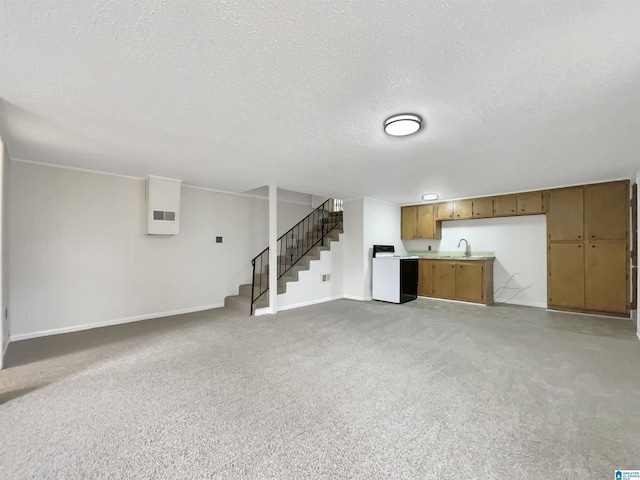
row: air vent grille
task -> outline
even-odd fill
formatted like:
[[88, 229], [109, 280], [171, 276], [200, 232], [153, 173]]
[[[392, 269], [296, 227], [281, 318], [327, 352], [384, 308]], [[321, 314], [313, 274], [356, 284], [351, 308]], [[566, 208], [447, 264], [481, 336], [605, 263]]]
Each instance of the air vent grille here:
[[153, 220], [160, 221], [170, 221], [175, 222], [176, 214], [174, 211], [164, 211], [154, 210], [153, 213]]

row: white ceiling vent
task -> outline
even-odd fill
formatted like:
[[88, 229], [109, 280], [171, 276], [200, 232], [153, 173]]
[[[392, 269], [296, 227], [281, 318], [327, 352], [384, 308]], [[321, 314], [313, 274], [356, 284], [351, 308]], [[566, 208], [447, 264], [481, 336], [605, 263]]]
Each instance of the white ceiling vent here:
[[174, 235], [179, 233], [180, 207], [180, 197], [182, 180], [171, 179], [153, 176], [149, 176], [146, 180], [147, 234], [154, 235]]

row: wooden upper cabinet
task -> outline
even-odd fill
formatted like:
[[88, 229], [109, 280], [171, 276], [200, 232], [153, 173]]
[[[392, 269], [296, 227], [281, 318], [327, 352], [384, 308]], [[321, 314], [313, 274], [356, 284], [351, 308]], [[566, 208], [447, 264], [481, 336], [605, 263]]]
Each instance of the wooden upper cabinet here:
[[456, 298], [460, 300], [479, 303], [484, 303], [484, 262], [465, 262], [457, 264], [456, 281]]
[[585, 256], [585, 309], [605, 312], [628, 314], [628, 298], [629, 290], [627, 281], [628, 277], [627, 244], [622, 242], [599, 242], [586, 245]]
[[540, 191], [538, 192], [534, 192], [520, 193], [516, 195], [517, 199], [517, 215], [540, 214], [545, 213], [544, 202], [544, 192]]
[[493, 216], [493, 198], [478, 198], [472, 200], [472, 218], [484, 218]]
[[418, 260], [418, 296], [425, 296], [429, 297], [433, 295], [432, 268], [434, 261], [427, 259], [422, 259], [422, 258]]
[[547, 217], [547, 222], [548, 236], [551, 241], [561, 241], [565, 240], [576, 241], [584, 241], [583, 215], [584, 207], [583, 193], [584, 191], [583, 187], [570, 188], [553, 190], [549, 192], [549, 209]]
[[548, 302], [549, 306], [568, 308], [583, 309], [585, 305], [585, 276], [584, 253], [584, 243], [553, 243], [549, 245], [548, 256]]
[[503, 196], [494, 197], [493, 202], [494, 216], [512, 216], [516, 215], [516, 195], [501, 195]]
[[629, 223], [629, 182], [614, 182], [603, 184], [589, 185], [585, 187], [585, 233], [587, 241], [598, 240], [624, 240], [628, 239]]
[[436, 223], [434, 212], [435, 208], [433, 204], [428, 205], [410, 206], [401, 207], [401, 239], [439, 239], [441, 235], [440, 225]]
[[462, 200], [454, 202], [454, 219], [467, 219], [472, 218], [472, 200]]
[[401, 208], [401, 239], [413, 239], [417, 238], [417, 206], [407, 206]]
[[454, 206], [453, 202], [446, 202], [442, 203], [435, 204], [436, 212], [436, 220], [450, 220], [454, 218]]
[[437, 224], [435, 219], [434, 204], [429, 204], [427, 205], [421, 205], [417, 207], [417, 238], [424, 239], [435, 239], [440, 238], [440, 224]]

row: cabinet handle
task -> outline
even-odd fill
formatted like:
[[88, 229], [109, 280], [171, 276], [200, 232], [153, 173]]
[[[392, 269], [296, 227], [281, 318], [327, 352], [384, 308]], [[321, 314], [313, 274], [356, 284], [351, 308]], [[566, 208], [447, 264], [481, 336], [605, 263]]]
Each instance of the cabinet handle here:
[[578, 248], [581, 248], [582, 246], [583, 245], [578, 245]]
[[578, 235], [577, 238], [580, 238], [578, 239], [582, 238], [581, 235]]
[[593, 249], [594, 248], [597, 247], [595, 245], [591, 245]]
[[592, 235], [589, 237], [594, 238], [595, 238], [595, 235]]
[[516, 211], [512, 209], [511, 212], [515, 212]]

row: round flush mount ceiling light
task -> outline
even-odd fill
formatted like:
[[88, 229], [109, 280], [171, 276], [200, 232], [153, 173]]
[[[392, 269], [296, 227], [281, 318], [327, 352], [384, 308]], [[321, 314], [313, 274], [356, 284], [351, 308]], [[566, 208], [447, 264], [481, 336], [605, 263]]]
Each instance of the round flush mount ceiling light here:
[[422, 200], [427, 201], [434, 201], [438, 199], [439, 197], [440, 196], [436, 193], [428, 193], [430, 194], [425, 194], [421, 196]]
[[413, 114], [401, 114], [399, 115], [395, 115], [387, 119], [384, 124], [385, 131], [388, 135], [395, 136], [406, 136], [417, 132], [421, 127], [422, 120], [420, 116]]

